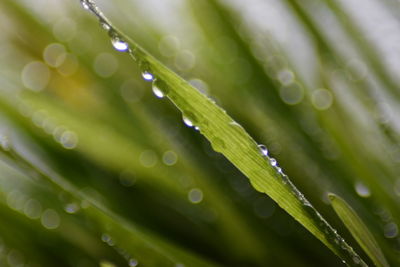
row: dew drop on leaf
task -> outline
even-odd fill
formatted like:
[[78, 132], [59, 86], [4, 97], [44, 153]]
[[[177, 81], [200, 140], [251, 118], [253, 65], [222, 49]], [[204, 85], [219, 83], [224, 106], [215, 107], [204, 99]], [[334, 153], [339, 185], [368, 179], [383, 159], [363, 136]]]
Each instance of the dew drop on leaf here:
[[276, 167], [276, 171], [280, 174], [284, 173], [283, 172], [281, 168], [280, 167]]
[[102, 20], [100, 20], [100, 25], [104, 30], [108, 31], [112, 28], [111, 27], [106, 21]]
[[258, 146], [258, 147], [261, 153], [264, 157], [268, 156], [268, 150], [265, 145], [261, 144], [259, 145]]
[[169, 93], [169, 88], [167, 84], [164, 81], [156, 79], [156, 81], [155, 79], [152, 86], [152, 90], [155, 96], [159, 98], [163, 98], [165, 96]]
[[165, 96], [163, 92], [155, 85], [153, 83], [152, 90], [155, 96], [159, 98], [163, 98]]
[[89, 10], [89, 8], [90, 8], [88, 3], [87, 0], [82, 0], [80, 1], [82, 6], [85, 10]]
[[190, 111], [184, 111], [182, 117], [183, 121], [188, 127], [192, 127], [198, 124], [198, 119], [195, 114]]
[[154, 79], [154, 75], [148, 71], [143, 71], [142, 73], [142, 77], [147, 81], [153, 81]]
[[184, 115], [183, 115], [182, 119], [186, 126], [187, 125], [188, 127], [192, 127], [194, 126], [192, 121], [187, 117]]
[[128, 51], [129, 47], [128, 43], [126, 42], [118, 36], [112, 36], [111, 41], [113, 46], [117, 51], [124, 52]]
[[73, 214], [77, 212], [80, 208], [80, 206], [76, 203], [71, 203], [67, 204], [64, 208], [65, 212], [70, 213], [68, 214]]

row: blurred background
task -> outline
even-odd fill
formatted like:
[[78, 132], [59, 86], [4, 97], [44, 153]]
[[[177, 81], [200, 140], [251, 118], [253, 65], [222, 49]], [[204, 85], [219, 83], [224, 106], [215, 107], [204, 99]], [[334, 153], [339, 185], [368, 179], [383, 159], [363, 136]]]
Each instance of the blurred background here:
[[[22, 0], [1, 0], [0, 5], [0, 178], [0, 266], [72, 266], [76, 267], [151, 266], [342, 266], [340, 260], [268, 197], [255, 191], [244, 176], [220, 154], [214, 152], [206, 139], [183, 123], [180, 112], [165, 98], [159, 99], [152, 94], [151, 83], [142, 80], [139, 68], [129, 56], [113, 49], [109, 38], [97, 21], [78, 1]], [[111, 1], [99, 0], [98, 5], [114, 24], [158, 59], [198, 89], [211, 97], [248, 131], [257, 142], [265, 144], [297, 187], [363, 258], [367, 258], [333, 212], [326, 193], [333, 192], [347, 200], [371, 230], [392, 266], [400, 266], [400, 240], [398, 227], [400, 220], [400, 109], [400, 2], [393, 0], [329, 0], [323, 1], [299, 0], [220, 0], [117, 0]]]

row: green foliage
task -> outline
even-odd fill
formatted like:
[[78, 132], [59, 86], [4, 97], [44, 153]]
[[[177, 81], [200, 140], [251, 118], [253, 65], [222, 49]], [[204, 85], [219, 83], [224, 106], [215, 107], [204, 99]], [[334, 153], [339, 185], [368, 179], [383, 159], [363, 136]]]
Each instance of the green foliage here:
[[[100, 10], [92, 1], [71, 1], [66, 2], [19, 0], [3, 0], [0, 4], [0, 144], [0, 266], [7, 266], [214, 266], [338, 266], [344, 262], [350, 266], [374, 264], [379, 257], [382, 266], [399, 266], [400, 183], [398, 159], [399, 143], [397, 111], [399, 84], [395, 54], [388, 47], [398, 47], [398, 42], [383, 35], [386, 25], [392, 37], [400, 34], [396, 28], [398, 2], [368, 0], [362, 10], [352, 1], [328, 1], [317, 4], [313, 1], [219, 1], [215, 0], [149, 1], [99, 1]], [[336, 197], [332, 205], [357, 242], [349, 234], [330, 209], [327, 192], [337, 192], [350, 202], [346, 205]], [[364, 18], [371, 17], [382, 22], [382, 29]], [[359, 220], [348, 205], [354, 208], [363, 220]]]
[[329, 194], [332, 206], [336, 213], [353, 236], [366, 253], [369, 256], [376, 266], [389, 266], [378, 244], [371, 233], [361, 219], [356, 213], [343, 199], [339, 197], [334, 194]]

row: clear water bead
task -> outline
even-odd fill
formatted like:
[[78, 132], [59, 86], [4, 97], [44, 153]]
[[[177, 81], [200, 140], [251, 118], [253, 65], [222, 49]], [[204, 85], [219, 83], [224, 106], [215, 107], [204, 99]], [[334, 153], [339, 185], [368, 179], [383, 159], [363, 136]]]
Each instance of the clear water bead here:
[[153, 81], [154, 79], [154, 78], [153, 74], [148, 71], [143, 71], [142, 73], [142, 77], [147, 81]]
[[128, 43], [123, 40], [119, 37], [117, 36], [113, 36], [111, 40], [113, 47], [117, 50], [121, 52], [125, 52], [128, 51], [129, 47]]
[[268, 156], [268, 150], [265, 145], [260, 144], [259, 146], [258, 144], [258, 147], [261, 153], [264, 157]]
[[182, 117], [184, 123], [189, 127], [193, 127], [194, 125], [192, 121], [190, 120], [185, 116]]
[[158, 79], [155, 79], [152, 85], [152, 90], [155, 96], [159, 98], [162, 98], [169, 93], [169, 88], [167, 84], [163, 81]]
[[88, 0], [82, 0], [80, 1], [82, 6], [85, 10], [89, 10], [90, 7], [87, 1]]
[[70, 213], [68, 214], [73, 214], [77, 212], [80, 208], [78, 204], [76, 203], [71, 203], [67, 204], [64, 208], [65, 212]]
[[152, 88], [152, 90], [155, 96], [159, 98], [163, 98], [165, 96], [163, 92], [155, 85], [153, 85]]
[[112, 28], [111, 27], [108, 23], [104, 21], [100, 21], [100, 24], [103, 29], [107, 31], [108, 31]]
[[277, 167], [277, 163], [276, 159], [272, 158], [270, 158], [270, 164], [275, 167], [276, 165]]

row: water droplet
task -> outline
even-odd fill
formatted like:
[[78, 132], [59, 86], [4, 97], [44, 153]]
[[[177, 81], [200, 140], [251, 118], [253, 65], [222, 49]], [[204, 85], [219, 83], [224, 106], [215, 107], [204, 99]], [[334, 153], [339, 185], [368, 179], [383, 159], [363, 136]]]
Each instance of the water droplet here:
[[189, 111], [184, 111], [182, 115], [183, 122], [189, 127], [191, 127], [196, 126], [194, 125], [198, 123], [198, 120], [195, 114]]
[[165, 96], [163, 92], [157, 87], [153, 85], [152, 89], [155, 96], [159, 98], [163, 98]]
[[199, 188], [195, 188], [191, 190], [190, 190], [188, 194], [188, 197], [189, 201], [195, 204], [200, 203], [203, 199], [203, 194], [202, 190], [198, 189]]
[[110, 246], [114, 246], [115, 244], [115, 243], [111, 237], [111, 236], [105, 233], [103, 235], [102, 233], [101, 240], [106, 243]]
[[144, 80], [149, 81], [154, 81], [155, 79], [154, 75], [153, 75], [150, 64], [146, 61], [141, 61], [139, 64], [142, 71], [142, 76]]
[[157, 79], [153, 82], [152, 88], [154, 95], [159, 98], [162, 98], [169, 93], [169, 88], [167, 84], [164, 81]]
[[143, 71], [142, 73], [142, 77], [147, 81], [153, 81], [154, 79], [154, 75], [148, 71]]
[[109, 242], [107, 241], [111, 240], [111, 238], [108, 234], [104, 233], [103, 233], [101, 237], [101, 240], [104, 242]]
[[134, 267], [138, 266], [138, 261], [137, 260], [132, 258], [133, 259], [129, 259], [129, 265], [130, 267]]
[[183, 115], [183, 117], [182, 118], [184, 123], [189, 127], [193, 127], [194, 126], [192, 121], [190, 119]]
[[111, 41], [114, 48], [119, 51], [121, 52], [125, 52], [129, 50], [129, 46], [127, 42], [126, 42], [118, 36], [116, 35], [115, 35], [111, 37]]
[[196, 126], [193, 128], [197, 131], [200, 131], [200, 128], [197, 126]]
[[272, 158], [270, 158], [270, 164], [275, 167], [276, 165], [277, 167], [277, 163], [276, 159]]
[[82, 0], [80, 1], [82, 6], [85, 10], [89, 10], [90, 7], [88, 2], [86, 1], [88, 0]]
[[259, 145], [258, 146], [258, 147], [261, 153], [264, 157], [268, 156], [268, 150], [265, 145], [261, 144]]
[[76, 203], [70, 203], [66, 205], [64, 209], [67, 213], [72, 214], [76, 213], [80, 208], [80, 206]]
[[396, 223], [392, 222], [387, 224], [384, 226], [384, 236], [387, 238], [395, 238], [398, 234], [398, 227]]
[[356, 182], [355, 187], [355, 189], [358, 195], [365, 198], [370, 197], [371, 193], [369, 189], [364, 183], [360, 182]]
[[112, 28], [111, 27], [106, 21], [102, 20], [100, 20], [100, 25], [104, 30], [108, 31]]
[[285, 174], [283, 174], [282, 177], [282, 182], [285, 184], [287, 184], [289, 180], [288, 176]]

